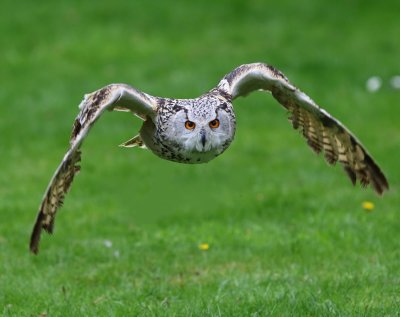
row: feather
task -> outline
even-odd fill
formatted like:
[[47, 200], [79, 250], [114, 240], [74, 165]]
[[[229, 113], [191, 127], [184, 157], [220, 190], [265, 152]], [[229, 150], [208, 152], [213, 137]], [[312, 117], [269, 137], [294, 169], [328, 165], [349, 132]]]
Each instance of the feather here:
[[317, 153], [324, 152], [324, 156], [329, 165], [334, 165], [338, 160], [354, 185], [358, 180], [363, 187], [370, 185], [380, 195], [389, 188], [386, 177], [362, 144], [357, 139], [345, 126], [316, 104], [305, 94], [290, 83], [284, 74], [273, 67], [262, 63], [254, 63], [240, 66], [224, 77], [218, 85], [218, 89], [230, 96], [232, 100], [238, 97], [247, 95], [256, 90], [263, 90], [270, 91], [276, 100], [289, 111], [289, 118], [294, 129], [299, 130], [312, 150]]
[[34, 226], [31, 236], [30, 245], [30, 249], [33, 253], [37, 254], [39, 250], [40, 237], [42, 229], [49, 233], [53, 232], [55, 218], [57, 211], [63, 204], [66, 195], [70, 189], [75, 175], [80, 171], [79, 163], [81, 159], [81, 153], [80, 148], [90, 129], [105, 110], [112, 110], [117, 106], [118, 110], [125, 109], [128, 111], [141, 114], [146, 113], [149, 117], [153, 117], [156, 109], [156, 100], [152, 97], [124, 84], [114, 84], [105, 87], [85, 96], [79, 107], [80, 111], [74, 122], [71, 134], [70, 143], [70, 147], [54, 174], [44, 194]]
[[[301, 133], [310, 148], [318, 154], [322, 152], [328, 164], [332, 165], [339, 162], [354, 185], [358, 181], [364, 187], [369, 185], [380, 195], [389, 188], [386, 177], [362, 144], [358, 140], [345, 126], [316, 104], [305, 94], [291, 84], [283, 73], [271, 66], [260, 63], [239, 66], [223, 78], [218, 85], [207, 93], [195, 99], [177, 99], [153, 97], [125, 84], [112, 84], [86, 95], [79, 106], [80, 111], [73, 124], [69, 148], [50, 181], [40, 205], [30, 242], [30, 250], [36, 254], [39, 249], [40, 237], [42, 230], [53, 233], [56, 214], [63, 203], [66, 195], [70, 189], [75, 176], [80, 170], [81, 146], [90, 129], [106, 110], [127, 111], [137, 116], [144, 121], [140, 134], [122, 144], [123, 147], [144, 147], [146, 143], [153, 152], [162, 158], [183, 163], [200, 163], [212, 159], [223, 152], [232, 141], [235, 131], [235, 116], [231, 102], [238, 97], [247, 95], [257, 90], [270, 91], [272, 95], [289, 113], [289, 119], [293, 127]], [[173, 132], [168, 135], [167, 129], [172, 123], [190, 120], [189, 114], [202, 119], [207, 126], [210, 112], [213, 121], [221, 114], [227, 116], [228, 128], [224, 133], [218, 133], [218, 140], [212, 140], [219, 144], [205, 151], [205, 141], [196, 145], [201, 151], [194, 153], [193, 149], [186, 151], [186, 141], [180, 144], [170, 135], [179, 133], [179, 129], [172, 128]], [[180, 120], [172, 121], [177, 113], [181, 114]]]

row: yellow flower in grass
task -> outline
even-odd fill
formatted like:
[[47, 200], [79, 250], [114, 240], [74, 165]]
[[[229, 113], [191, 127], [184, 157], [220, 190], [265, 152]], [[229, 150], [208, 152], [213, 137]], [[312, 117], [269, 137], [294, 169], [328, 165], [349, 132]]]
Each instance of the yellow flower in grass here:
[[201, 251], [205, 251], [209, 250], [209, 244], [207, 243], [200, 243], [202, 244], [198, 244], [200, 245], [198, 246]]
[[372, 211], [375, 207], [374, 203], [373, 203], [369, 201], [365, 201], [362, 203], [362, 207], [364, 210], [369, 212]]

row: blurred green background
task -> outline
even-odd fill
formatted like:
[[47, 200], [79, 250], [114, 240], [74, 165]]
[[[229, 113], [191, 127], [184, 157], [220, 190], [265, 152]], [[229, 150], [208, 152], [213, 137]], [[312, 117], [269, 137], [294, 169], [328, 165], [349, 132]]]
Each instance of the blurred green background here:
[[[390, 88], [390, 77], [400, 74], [400, 1], [374, 1], [163, 1], [5, 1], [1, 3], [0, 19], [0, 313], [4, 316], [311, 316], [398, 316], [400, 309], [399, 221], [398, 166], [400, 136], [399, 113], [400, 91]], [[273, 65], [286, 74], [292, 82], [351, 129], [364, 143], [387, 174], [392, 190], [380, 199], [369, 189], [353, 188], [339, 167], [330, 168], [309, 150], [287, 121], [285, 112], [268, 94], [258, 93], [235, 101], [238, 124], [236, 140], [224, 155], [205, 165], [191, 166], [162, 161], [148, 151], [120, 149], [117, 145], [136, 134], [141, 124], [135, 117], [122, 113], [111, 113], [104, 116], [92, 131], [83, 148], [82, 172], [76, 179], [57, 218], [54, 237], [43, 236], [40, 256], [28, 254], [28, 240], [38, 206], [50, 177], [67, 149], [70, 130], [83, 95], [112, 82], [124, 82], [153, 95], [181, 98], [196, 97], [211, 88], [228, 72], [240, 64], [260, 61]], [[374, 94], [366, 90], [365, 83], [372, 76], [380, 76], [384, 83]], [[374, 212], [365, 212], [360, 206], [367, 200], [375, 204]], [[199, 250], [199, 243], [209, 243], [209, 250]]]

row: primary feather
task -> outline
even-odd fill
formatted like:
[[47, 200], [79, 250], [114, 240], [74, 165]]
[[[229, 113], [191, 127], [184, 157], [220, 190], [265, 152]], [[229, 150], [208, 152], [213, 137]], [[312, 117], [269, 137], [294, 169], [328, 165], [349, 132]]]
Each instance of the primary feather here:
[[291, 84], [283, 74], [271, 66], [259, 63], [253, 64], [242, 65], [224, 77], [219, 86], [234, 99], [240, 96], [244, 96], [255, 90], [265, 90], [270, 91], [275, 99], [289, 111], [292, 124], [295, 129], [299, 129], [310, 147], [317, 153], [323, 151], [326, 161], [331, 165], [339, 161], [354, 185], [358, 179], [363, 187], [370, 184], [378, 194], [382, 194], [389, 187], [385, 176], [364, 147], [357, 139], [345, 126], [316, 104], [305, 94]]
[[124, 84], [114, 84], [105, 87], [93, 93], [86, 95], [79, 107], [80, 111], [74, 122], [70, 142], [70, 147], [53, 176], [46, 190], [40, 206], [36, 221], [31, 235], [30, 248], [33, 253], [37, 253], [42, 229], [49, 233], [53, 232], [54, 219], [58, 208], [62, 206], [65, 196], [69, 190], [75, 175], [80, 169], [79, 163], [81, 159], [81, 154], [80, 147], [92, 126], [105, 110], [118, 110], [123, 109], [136, 114], [147, 115], [151, 116], [156, 106], [155, 99], [152, 97]]

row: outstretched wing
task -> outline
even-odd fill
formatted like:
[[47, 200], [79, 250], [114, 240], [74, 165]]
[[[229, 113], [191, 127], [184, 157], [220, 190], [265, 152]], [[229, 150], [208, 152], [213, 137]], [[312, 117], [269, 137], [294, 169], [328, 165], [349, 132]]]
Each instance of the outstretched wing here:
[[62, 204], [66, 194], [69, 190], [75, 174], [80, 170], [79, 164], [81, 157], [80, 147], [92, 126], [105, 110], [110, 110], [129, 111], [137, 115], [142, 118], [154, 118], [157, 106], [157, 98], [153, 97], [124, 84], [112, 84], [85, 96], [79, 107], [80, 111], [74, 122], [70, 143], [70, 147], [54, 174], [44, 194], [30, 240], [30, 249], [33, 253], [37, 253], [42, 229], [52, 234], [56, 212]]
[[327, 162], [332, 165], [339, 161], [354, 185], [358, 179], [363, 186], [371, 185], [378, 194], [382, 194], [389, 186], [385, 176], [364, 147], [357, 139], [345, 126], [316, 104], [305, 94], [292, 85], [280, 71], [268, 65], [260, 63], [241, 65], [224, 77], [219, 84], [217, 89], [232, 99], [245, 95], [256, 90], [266, 90], [271, 92], [274, 98], [290, 112], [290, 120], [294, 128], [300, 130], [306, 139], [309, 146], [317, 153], [323, 151]]

